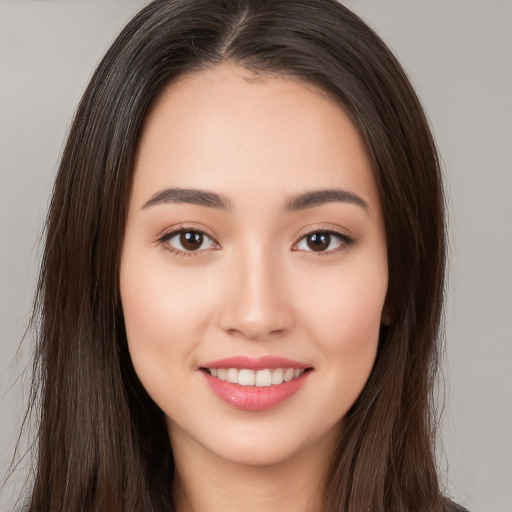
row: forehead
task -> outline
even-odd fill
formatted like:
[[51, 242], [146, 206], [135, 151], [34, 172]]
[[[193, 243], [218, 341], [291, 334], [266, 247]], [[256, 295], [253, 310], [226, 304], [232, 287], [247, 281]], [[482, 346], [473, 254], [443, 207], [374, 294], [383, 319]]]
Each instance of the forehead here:
[[219, 191], [236, 198], [245, 187], [253, 195], [261, 193], [268, 202], [275, 196], [291, 196], [305, 190], [341, 188], [362, 194], [372, 210], [378, 207], [378, 199], [368, 154], [362, 138], [349, 118], [337, 103], [313, 87], [282, 76], [256, 74], [228, 63], [183, 77], [169, 86], [156, 101], [147, 117], [140, 141], [135, 166], [133, 198], [141, 204], [156, 191], [170, 186], [199, 188]]

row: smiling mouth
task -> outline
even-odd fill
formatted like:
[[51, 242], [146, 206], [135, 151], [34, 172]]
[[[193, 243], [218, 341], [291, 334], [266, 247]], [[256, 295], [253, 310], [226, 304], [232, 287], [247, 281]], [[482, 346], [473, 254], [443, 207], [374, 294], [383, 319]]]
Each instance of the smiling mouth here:
[[290, 398], [304, 386], [313, 369], [301, 363], [280, 357], [268, 356], [257, 358], [238, 356], [208, 363], [199, 368], [205, 379], [206, 385], [220, 398], [231, 406], [241, 410], [254, 411], [264, 411], [276, 407]]
[[243, 386], [265, 387], [276, 386], [293, 380], [298, 378], [305, 372], [311, 370], [311, 368], [302, 369], [290, 368], [278, 368], [254, 370], [250, 369], [226, 368], [202, 368], [202, 370], [219, 380]]

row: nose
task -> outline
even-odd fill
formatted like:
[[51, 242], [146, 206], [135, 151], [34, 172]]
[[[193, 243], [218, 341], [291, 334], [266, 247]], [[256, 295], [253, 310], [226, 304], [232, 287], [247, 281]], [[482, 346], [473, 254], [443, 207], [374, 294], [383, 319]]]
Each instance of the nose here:
[[233, 261], [229, 271], [229, 275], [225, 283], [227, 291], [219, 321], [221, 329], [233, 336], [238, 336], [253, 340], [266, 339], [282, 335], [290, 330], [294, 323], [294, 318], [290, 290], [286, 282], [285, 274], [277, 263], [276, 259], [265, 255], [261, 251], [253, 252], [250, 256]]

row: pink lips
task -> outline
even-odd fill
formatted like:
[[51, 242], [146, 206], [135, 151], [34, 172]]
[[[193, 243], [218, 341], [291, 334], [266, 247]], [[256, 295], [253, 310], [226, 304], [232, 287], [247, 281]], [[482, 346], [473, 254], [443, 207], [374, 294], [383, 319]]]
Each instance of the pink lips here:
[[[261, 411], [270, 409], [282, 403], [296, 393], [305, 383], [311, 372], [307, 371], [298, 377], [281, 384], [263, 387], [251, 386], [245, 386], [221, 380], [210, 375], [206, 370], [202, 372], [210, 389], [220, 398], [235, 408], [251, 411]], [[258, 358], [253, 358], [246, 356], [237, 356], [205, 363], [201, 368], [231, 368], [256, 370], [282, 368], [306, 369], [308, 366], [299, 362], [275, 356], [265, 356]]]
[[208, 368], [230, 368], [258, 370], [268, 368], [286, 368], [305, 369], [309, 366], [289, 359], [269, 355], [256, 358], [254, 358], [247, 356], [237, 356], [214, 361], [206, 363], [201, 366]]

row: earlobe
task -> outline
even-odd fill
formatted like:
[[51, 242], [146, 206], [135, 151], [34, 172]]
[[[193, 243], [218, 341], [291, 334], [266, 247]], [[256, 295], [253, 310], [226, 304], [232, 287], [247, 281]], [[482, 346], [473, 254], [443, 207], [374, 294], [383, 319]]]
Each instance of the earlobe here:
[[391, 319], [389, 315], [388, 315], [383, 312], [383, 314], [381, 318], [381, 324], [387, 327], [389, 327], [391, 323]]

